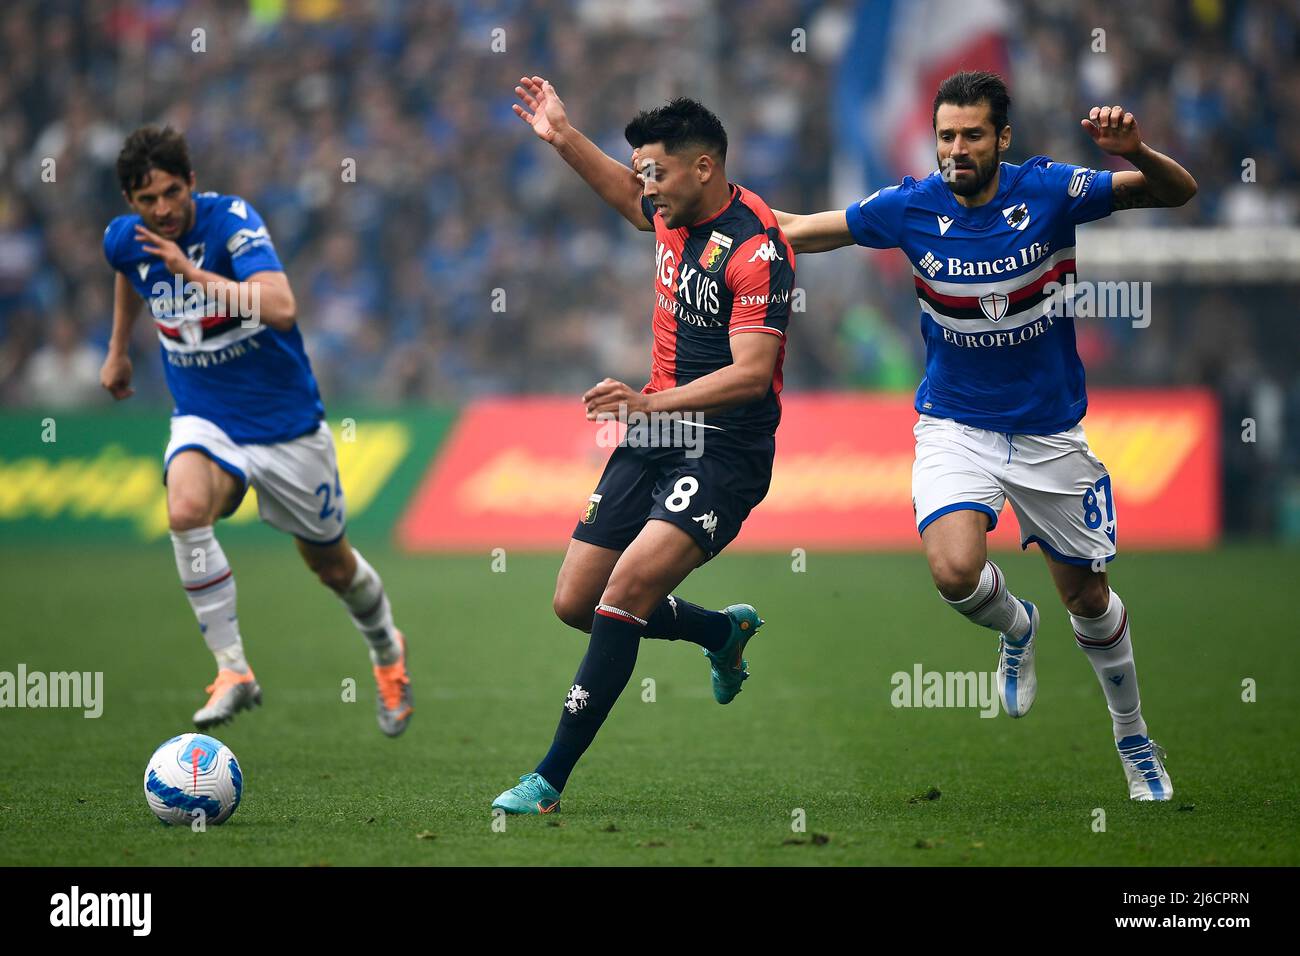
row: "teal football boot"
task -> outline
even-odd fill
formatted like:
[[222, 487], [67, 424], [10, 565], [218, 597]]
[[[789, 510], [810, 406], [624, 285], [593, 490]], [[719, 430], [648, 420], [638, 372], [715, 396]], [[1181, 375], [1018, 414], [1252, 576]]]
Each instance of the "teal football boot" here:
[[499, 795], [491, 805], [493, 809], [501, 809], [510, 814], [530, 814], [534, 815], [547, 814], [559, 810], [560, 794], [537, 772], [521, 775], [519, 784]]
[[764, 623], [753, 606], [746, 604], [735, 604], [722, 610], [731, 620], [731, 632], [725, 644], [717, 652], [703, 651], [711, 663], [711, 678], [714, 697], [721, 704], [728, 704], [740, 693], [742, 684], [749, 676], [747, 661], [743, 657], [746, 645]]

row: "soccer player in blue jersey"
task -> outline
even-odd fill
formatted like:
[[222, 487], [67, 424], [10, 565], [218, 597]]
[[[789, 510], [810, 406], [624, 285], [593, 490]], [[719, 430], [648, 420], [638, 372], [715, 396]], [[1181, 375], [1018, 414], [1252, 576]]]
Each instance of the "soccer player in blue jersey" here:
[[132, 214], [116, 217], [104, 231], [104, 256], [116, 272], [113, 329], [100, 383], [118, 400], [131, 396], [130, 332], [142, 300], [148, 302], [158, 336], [166, 379], [175, 404], [163, 469], [169, 523], [180, 580], [219, 670], [206, 704], [193, 715], [199, 729], [220, 724], [261, 701], [261, 690], [245, 657], [237, 616], [235, 578], [212, 528], [217, 519], [234, 513], [250, 485], [256, 488], [261, 519], [295, 537], [300, 555], [322, 582], [340, 597], [367, 643], [378, 688], [378, 720], [383, 733], [396, 737], [409, 724], [412, 706], [403, 634], [393, 625], [391, 608], [379, 575], [346, 540], [345, 507], [332, 438], [296, 320], [296, 302], [263, 220], [248, 202], [236, 196], [194, 192], [195, 180], [185, 139], [175, 130], [144, 127], [129, 135], [116, 163], [121, 187]]
[[796, 253], [825, 251], [854, 243], [875, 248], [900, 248], [912, 264], [926, 354], [926, 374], [917, 391], [912, 504], [934, 582], [944, 599], [966, 619], [999, 632], [998, 686], [1004, 708], [1011, 717], [1025, 716], [1035, 700], [1034, 642], [1040, 619], [1034, 603], [1014, 597], [1000, 568], [987, 559], [985, 535], [995, 527], [1004, 502], [1012, 502], [1021, 526], [1022, 546], [1040, 545], [1078, 643], [1094, 668], [1106, 699], [1130, 794], [1134, 800], [1169, 800], [1173, 790], [1160, 747], [1150, 738], [1141, 710], [1127, 613], [1104, 568], [1115, 555], [1117, 518], [1109, 473], [1090, 450], [1081, 423], [1087, 408], [1084, 371], [1076, 350], [1073, 320], [1058, 307], [1075, 274], [1075, 227], [1122, 209], [1182, 205], [1196, 193], [1196, 181], [1180, 164], [1144, 144], [1135, 117], [1118, 106], [1094, 107], [1081, 124], [1102, 151], [1122, 157], [1137, 168], [1113, 173], [1033, 157], [1019, 166], [1000, 160], [1011, 143], [1008, 90], [999, 76], [985, 72], [960, 72], [941, 82], [932, 105], [939, 170], [918, 181], [909, 176], [847, 208], [805, 216], [776, 214]]

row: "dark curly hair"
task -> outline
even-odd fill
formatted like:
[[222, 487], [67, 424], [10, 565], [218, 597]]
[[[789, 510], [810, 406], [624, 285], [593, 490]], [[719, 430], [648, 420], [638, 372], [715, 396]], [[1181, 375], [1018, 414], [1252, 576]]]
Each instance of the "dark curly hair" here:
[[937, 125], [937, 110], [941, 104], [964, 106], [976, 105], [982, 102], [988, 103], [995, 134], [999, 133], [1007, 126], [1011, 100], [1005, 81], [998, 74], [985, 71], [962, 71], [947, 77], [939, 86], [933, 102], [932, 115], [932, 129]]
[[625, 128], [625, 137], [631, 146], [638, 148], [648, 143], [662, 143], [666, 152], [675, 153], [688, 146], [699, 147], [725, 161], [728, 142], [724, 127], [715, 114], [694, 99], [681, 97], [653, 110], [640, 112]]
[[151, 169], [157, 169], [188, 181], [192, 173], [192, 168], [187, 144], [182, 134], [171, 127], [146, 126], [136, 130], [129, 135], [116, 161], [116, 172], [123, 192], [129, 196], [146, 183]]

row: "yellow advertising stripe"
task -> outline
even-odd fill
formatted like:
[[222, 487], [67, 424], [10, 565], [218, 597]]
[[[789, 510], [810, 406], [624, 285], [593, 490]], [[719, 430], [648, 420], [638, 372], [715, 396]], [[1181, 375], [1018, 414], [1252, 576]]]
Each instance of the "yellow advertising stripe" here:
[[[410, 447], [410, 434], [407, 426], [395, 421], [368, 421], [349, 427], [345, 435], [337, 425], [330, 424], [334, 437], [340, 477], [344, 489], [347, 515], [360, 515], [387, 481]], [[251, 488], [238, 510], [228, 520], [241, 525], [258, 520], [256, 489]]]
[[0, 461], [0, 520], [29, 517], [52, 518], [65, 511], [72, 517], [124, 517], [136, 511], [160, 493], [158, 464], [154, 460], [126, 454], [118, 444], [105, 446], [94, 458], [65, 458], [52, 461], [31, 456], [8, 463]]
[[811, 508], [842, 511], [867, 507], [910, 506], [913, 455], [866, 453], [843, 449], [814, 454], [802, 453], [778, 457], [774, 467], [771, 488], [762, 505], [765, 511], [798, 511]]
[[355, 430], [355, 440], [340, 440], [339, 429], [334, 429], [341, 478], [349, 511], [354, 514], [360, 514], [382, 489], [400, 462], [404, 459], [410, 448], [411, 436], [407, 426], [396, 420], [357, 423]]
[[1122, 487], [1125, 500], [1134, 504], [1144, 504], [1158, 497], [1176, 477], [1203, 432], [1193, 414], [1126, 413], [1090, 415], [1084, 423], [1090, 447]]
[[[119, 444], [107, 444], [92, 457], [67, 457], [51, 461], [33, 456], [9, 461], [0, 460], [0, 520], [55, 519], [61, 515], [80, 520], [133, 519], [142, 537], [153, 539], [167, 534], [166, 495], [161, 480], [161, 463], [157, 455], [128, 455]], [[365, 422], [355, 429], [355, 441], [341, 440], [335, 428], [340, 472], [345, 485], [349, 514], [361, 514], [383, 487], [411, 447], [410, 430], [399, 421]], [[231, 520], [241, 524], [257, 519], [255, 494], [252, 490]]]
[[537, 455], [524, 448], [515, 447], [501, 452], [461, 482], [457, 492], [462, 509], [471, 513], [498, 512], [510, 514], [550, 514], [558, 510], [576, 510], [585, 500], [587, 495], [598, 482], [604, 463]]

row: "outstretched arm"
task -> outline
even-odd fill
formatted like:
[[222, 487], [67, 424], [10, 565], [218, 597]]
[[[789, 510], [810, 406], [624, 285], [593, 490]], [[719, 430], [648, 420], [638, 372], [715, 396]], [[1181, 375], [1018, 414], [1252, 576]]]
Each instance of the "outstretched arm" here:
[[1130, 162], [1138, 171], [1117, 171], [1112, 178], [1113, 200], [1112, 207], [1114, 211], [1137, 208], [1182, 206], [1197, 192], [1197, 183], [1190, 173], [1173, 159], [1147, 146], [1143, 141], [1134, 115], [1119, 106], [1091, 108], [1088, 119], [1081, 120], [1081, 124], [1101, 150], [1119, 156]]
[[645, 216], [641, 206], [642, 182], [634, 171], [606, 154], [569, 123], [564, 105], [550, 83], [540, 76], [522, 78], [515, 91], [527, 108], [515, 103], [513, 110], [522, 120], [530, 125], [536, 135], [553, 146], [560, 155], [597, 194], [632, 224], [642, 231], [653, 231], [653, 226]]
[[793, 214], [777, 210], [772, 210], [779, 225], [796, 254], [823, 252], [854, 244], [854, 239], [849, 229], [845, 210], [840, 209], [805, 215]]

